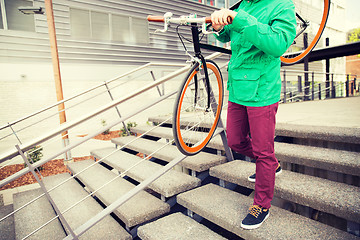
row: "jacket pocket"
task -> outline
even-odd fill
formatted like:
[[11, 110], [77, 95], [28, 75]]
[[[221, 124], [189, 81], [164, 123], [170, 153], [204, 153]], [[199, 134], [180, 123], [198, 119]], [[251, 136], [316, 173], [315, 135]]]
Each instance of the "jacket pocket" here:
[[258, 98], [257, 94], [259, 86], [259, 82], [261, 73], [261, 71], [257, 69], [247, 69], [241, 68], [243, 69], [232, 69], [231, 73], [230, 73], [232, 80], [232, 90], [233, 95], [237, 100], [242, 101], [254, 101]]

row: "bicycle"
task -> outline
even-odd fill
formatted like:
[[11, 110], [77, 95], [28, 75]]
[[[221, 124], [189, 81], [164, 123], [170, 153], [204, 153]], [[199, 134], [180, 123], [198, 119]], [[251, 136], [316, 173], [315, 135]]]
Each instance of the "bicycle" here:
[[[176, 31], [184, 47], [186, 52], [191, 58], [192, 65], [181, 85], [175, 99], [173, 114], [172, 126], [174, 140], [179, 151], [188, 156], [195, 155], [206, 147], [214, 134], [220, 118], [224, 94], [222, 75], [220, 69], [215, 62], [205, 59], [201, 52], [200, 43], [200, 34], [211, 34], [216, 32], [207, 31], [211, 22], [210, 17], [198, 18], [194, 15], [186, 16], [182, 16], [178, 18], [173, 18], [172, 13], [167, 13], [163, 16], [148, 16], [148, 21], [157, 22], [164, 22], [164, 29], [156, 31], [167, 32], [169, 24], [177, 24]], [[297, 47], [290, 49], [281, 57], [281, 61], [288, 64], [292, 64], [298, 62], [311, 52], [318, 42], [324, 30], [328, 16], [330, 7], [330, 0], [324, 0], [324, 8], [321, 23], [315, 35], [310, 34], [311, 43], [305, 49], [293, 52]], [[192, 40], [195, 56], [189, 54], [183, 41], [184, 37], [178, 32], [179, 26], [191, 26]], [[310, 21], [306, 20], [304, 15], [309, 16], [302, 11], [297, 10], [296, 14], [298, 21], [298, 26], [296, 38], [300, 37], [310, 25]], [[236, 8], [241, 2], [241, 1], [235, 5], [231, 8]], [[293, 45], [297, 45], [295, 41]]]

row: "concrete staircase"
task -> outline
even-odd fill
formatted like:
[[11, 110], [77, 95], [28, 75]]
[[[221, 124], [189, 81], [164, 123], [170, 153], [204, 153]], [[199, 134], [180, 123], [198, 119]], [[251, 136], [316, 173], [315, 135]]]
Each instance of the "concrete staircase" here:
[[[180, 164], [182, 171], [172, 170], [165, 174], [100, 222], [79, 238], [84, 239], [196, 239], [358, 239], [360, 222], [360, 129], [303, 126], [278, 123], [276, 131], [276, 155], [285, 171], [276, 178], [275, 196], [268, 220], [259, 229], [248, 231], [240, 228], [241, 221], [245, 216], [253, 198], [251, 193], [255, 185], [246, 179], [255, 171], [255, 163], [240, 159], [228, 163], [223, 154], [224, 148], [219, 135], [213, 138], [206, 151], [184, 159]], [[101, 164], [97, 164], [92, 160], [86, 160], [69, 164], [68, 168], [76, 177], [70, 180], [69, 173], [44, 178], [45, 187], [49, 189], [63, 181], [68, 180], [65, 184], [55, 189], [50, 194], [64, 216], [71, 228], [75, 229], [97, 213], [146, 179], [168, 162], [182, 156], [175, 146], [167, 143], [172, 137], [171, 125], [167, 124], [147, 133], [145, 137], [137, 139], [133, 136], [123, 137], [112, 140], [114, 148], [95, 149], [90, 152], [97, 160], [101, 160]], [[16, 239], [21, 239], [34, 230], [56, 216], [55, 210], [44, 196], [14, 215], [15, 224], [7, 223], [15, 229]], [[30, 239], [62, 239], [68, 234], [68, 230], [60, 220], [56, 219], [47, 226], [36, 232]], [[43, 193], [40, 189], [14, 194], [14, 210]], [[132, 133], [141, 134], [147, 132], [150, 126], [131, 128]], [[91, 196], [74, 208], [67, 209], [73, 204], [86, 197], [90, 192]], [[0, 216], [12, 210], [7, 206], [0, 206]], [[148, 119], [156, 124], [165, 118], [159, 117]], [[151, 155], [151, 160], [145, 160], [137, 154]], [[11, 236], [13, 230], [10, 231], [7, 236]]]
[[[271, 212], [271, 216], [259, 230], [246, 231], [240, 228], [241, 220], [246, 216], [248, 207], [252, 204], [253, 196], [248, 194], [255, 185], [247, 180], [247, 177], [255, 172], [255, 164], [249, 161], [238, 160], [209, 167], [210, 178], [219, 180], [177, 195], [177, 202], [188, 210], [189, 215], [196, 219], [205, 219], [226, 230], [244, 239], [359, 239], [355, 234], [359, 236], [360, 216], [360, 190], [359, 186], [360, 166], [360, 129], [304, 126], [285, 124], [279, 124], [276, 130], [276, 155], [284, 170], [282, 174], [276, 178], [275, 196]], [[176, 236], [169, 233], [185, 232], [189, 229], [202, 228], [190, 220], [186, 226], [181, 225], [183, 217], [176, 221], [177, 216], [172, 216], [173, 225], [164, 224], [163, 219], [141, 226], [138, 230], [138, 235], [143, 239], [168, 239]], [[150, 126], [132, 128], [132, 132], [139, 134], [147, 133], [148, 138], [156, 140], [153, 144], [161, 145], [157, 139], [172, 139], [171, 127], [160, 127], [150, 132]], [[141, 152], [149, 152], [145, 147], [150, 140], [141, 139], [138, 144], [128, 144], [127, 148]], [[220, 151], [224, 150], [220, 137], [216, 135], [207, 147]], [[126, 144], [127, 138], [112, 141], [119, 145]], [[162, 121], [161, 117], [151, 118], [155, 124]], [[168, 159], [164, 153], [156, 156], [163, 160]], [[183, 161], [182, 166], [190, 166]], [[202, 173], [197, 171], [197, 176]]]

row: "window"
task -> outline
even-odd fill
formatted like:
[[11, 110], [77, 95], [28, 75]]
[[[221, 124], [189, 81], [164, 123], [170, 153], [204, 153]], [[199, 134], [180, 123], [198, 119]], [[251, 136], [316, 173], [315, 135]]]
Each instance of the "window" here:
[[104, 41], [117, 41], [129, 44], [149, 44], [148, 29], [148, 24], [146, 19], [118, 15], [98, 12], [88, 10], [70, 9], [71, 34], [74, 38], [83, 39], [94, 39]]
[[136, 44], [147, 44], [149, 43], [148, 28], [148, 24], [143, 19], [137, 18], [131, 18], [131, 34], [132, 38]]
[[218, 0], [217, 3], [217, 7], [220, 8], [225, 8], [225, 0]]
[[215, 2], [214, 4], [215, 0], [207, 0], [207, 5], [209, 5], [214, 6], [215, 4]]
[[83, 38], [87, 39], [91, 38], [90, 16], [90, 12], [86, 10], [72, 9], [70, 9], [71, 32], [71, 35], [76, 38]]
[[112, 38], [113, 40], [128, 44], [131, 43], [130, 36], [130, 18], [125, 16], [116, 15], [112, 15], [112, 23], [111, 21], [112, 27]]
[[110, 40], [110, 32], [109, 19], [109, 15], [105, 13], [93, 12], [91, 12], [91, 25], [92, 35], [94, 39], [103, 40]]
[[0, 28], [5, 29], [11, 30], [28, 31], [35, 31], [35, 27], [34, 16], [32, 15], [28, 15], [21, 13], [18, 9], [18, 7], [23, 6], [33, 6], [33, 5], [32, 1], [22, 0], [0, 0], [0, 9], [1, 7], [0, 16]]

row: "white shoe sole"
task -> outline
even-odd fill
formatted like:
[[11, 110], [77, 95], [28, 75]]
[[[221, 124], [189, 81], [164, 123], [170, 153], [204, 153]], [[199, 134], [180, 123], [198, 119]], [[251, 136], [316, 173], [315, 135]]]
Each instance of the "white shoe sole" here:
[[245, 225], [241, 223], [241, 227], [244, 229], [249, 230], [255, 229], [261, 226], [261, 224], [265, 222], [265, 220], [269, 217], [270, 213], [270, 211], [265, 218], [261, 223], [254, 225]]
[[[253, 179], [249, 177], [248, 176], [248, 181], [249, 181], [254, 183], [255, 181], [255, 179]], [[282, 173], [282, 168], [280, 171], [275, 174], [275, 176], [277, 176]]]

